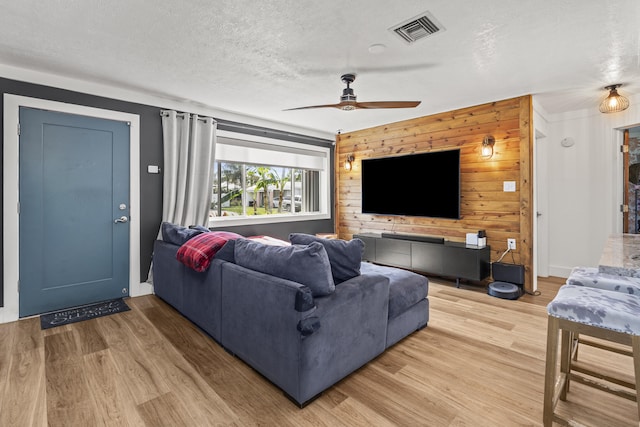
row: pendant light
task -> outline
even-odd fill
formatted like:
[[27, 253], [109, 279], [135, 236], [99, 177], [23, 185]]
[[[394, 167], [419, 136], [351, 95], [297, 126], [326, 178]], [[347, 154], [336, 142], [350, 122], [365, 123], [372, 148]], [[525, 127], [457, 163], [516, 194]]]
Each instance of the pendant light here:
[[621, 84], [613, 84], [604, 88], [610, 91], [609, 95], [603, 100], [599, 107], [599, 111], [603, 113], [613, 113], [623, 111], [629, 107], [629, 100], [625, 97], [617, 93], [617, 88], [621, 86]]

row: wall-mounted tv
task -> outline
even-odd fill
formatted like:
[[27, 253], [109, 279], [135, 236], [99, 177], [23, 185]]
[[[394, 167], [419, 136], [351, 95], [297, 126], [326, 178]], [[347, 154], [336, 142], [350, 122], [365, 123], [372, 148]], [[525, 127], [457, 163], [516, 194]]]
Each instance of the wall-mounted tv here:
[[363, 159], [361, 165], [362, 213], [373, 214], [414, 216], [460, 219], [460, 149], [378, 158]]

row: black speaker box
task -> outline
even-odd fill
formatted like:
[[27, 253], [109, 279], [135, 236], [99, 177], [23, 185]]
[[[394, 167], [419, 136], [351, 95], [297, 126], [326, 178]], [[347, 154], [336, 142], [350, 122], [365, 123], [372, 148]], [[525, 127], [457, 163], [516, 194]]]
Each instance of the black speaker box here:
[[494, 262], [492, 265], [492, 276], [494, 281], [497, 281], [511, 283], [519, 285], [523, 285], [525, 280], [524, 271], [524, 265], [502, 263]]

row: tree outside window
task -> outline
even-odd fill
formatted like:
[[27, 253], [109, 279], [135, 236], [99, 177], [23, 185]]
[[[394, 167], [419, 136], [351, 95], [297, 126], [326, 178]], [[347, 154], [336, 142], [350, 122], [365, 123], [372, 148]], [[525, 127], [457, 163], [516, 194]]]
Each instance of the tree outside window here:
[[293, 215], [303, 212], [318, 212], [319, 187], [317, 177], [319, 172], [283, 167], [225, 162], [216, 162], [214, 169], [214, 175], [213, 194], [210, 217], [231, 216], [272, 215]]

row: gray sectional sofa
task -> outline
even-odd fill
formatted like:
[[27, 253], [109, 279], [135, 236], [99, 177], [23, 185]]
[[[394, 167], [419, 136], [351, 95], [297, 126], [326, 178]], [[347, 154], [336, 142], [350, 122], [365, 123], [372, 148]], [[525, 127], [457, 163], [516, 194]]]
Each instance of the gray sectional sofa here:
[[[184, 243], [159, 240], [154, 243], [153, 266], [154, 292], [215, 339], [219, 344], [251, 366], [281, 389], [298, 405], [303, 406], [325, 390], [382, 353], [387, 348], [413, 332], [426, 326], [429, 318], [428, 281], [426, 277], [404, 270], [359, 262], [349, 264], [349, 260], [362, 254], [362, 241], [325, 241], [309, 235], [291, 235], [291, 246], [272, 246], [242, 238], [229, 238], [223, 246], [219, 242], [214, 258], [209, 252], [207, 266], [194, 266], [185, 261], [185, 247], [199, 239], [193, 238]], [[199, 247], [194, 242], [195, 251], [200, 255], [203, 241]]]

